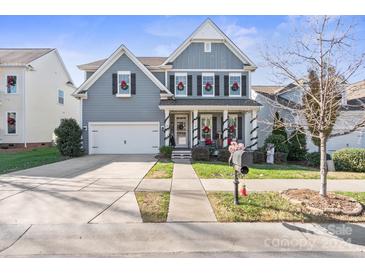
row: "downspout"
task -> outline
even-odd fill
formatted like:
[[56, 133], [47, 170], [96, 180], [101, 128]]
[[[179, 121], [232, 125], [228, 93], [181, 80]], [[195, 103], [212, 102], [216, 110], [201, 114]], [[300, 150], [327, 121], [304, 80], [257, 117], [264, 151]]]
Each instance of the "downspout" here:
[[26, 128], [26, 84], [25, 86], [26, 81], [25, 80], [26, 76], [27, 68], [25, 68], [23, 78], [23, 137], [24, 147], [27, 148]]

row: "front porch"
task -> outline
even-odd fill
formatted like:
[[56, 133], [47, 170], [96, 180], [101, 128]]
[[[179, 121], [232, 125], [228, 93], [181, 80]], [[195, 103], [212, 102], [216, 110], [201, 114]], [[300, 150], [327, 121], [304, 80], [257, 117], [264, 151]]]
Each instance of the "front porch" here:
[[[164, 134], [165, 146], [172, 146], [178, 150], [188, 150], [197, 146], [202, 146], [207, 145], [218, 149], [223, 148], [227, 148], [231, 141], [236, 141], [244, 144], [248, 149], [257, 150], [257, 116], [258, 106], [252, 106], [238, 105], [238, 101], [236, 105], [190, 105], [160, 106], [164, 111], [165, 115], [164, 128]], [[185, 100], [193, 103], [198, 100]], [[217, 103], [221, 100], [215, 100]]]

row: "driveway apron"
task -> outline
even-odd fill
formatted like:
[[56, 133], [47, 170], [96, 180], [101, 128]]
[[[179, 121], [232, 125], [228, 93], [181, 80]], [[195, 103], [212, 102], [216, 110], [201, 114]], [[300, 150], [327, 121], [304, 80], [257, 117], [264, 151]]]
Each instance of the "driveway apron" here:
[[175, 163], [174, 166], [173, 176], [171, 192], [169, 209], [167, 221], [170, 222], [217, 222], [216, 218], [205, 191], [201, 184], [201, 183], [190, 163], [183, 162], [179, 163]]

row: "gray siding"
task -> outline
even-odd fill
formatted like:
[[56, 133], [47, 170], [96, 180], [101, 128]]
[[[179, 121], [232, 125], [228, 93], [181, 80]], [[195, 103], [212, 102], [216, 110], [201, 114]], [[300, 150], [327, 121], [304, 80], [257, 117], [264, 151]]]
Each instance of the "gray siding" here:
[[[83, 100], [83, 126], [87, 126], [89, 122], [148, 122], [159, 121], [163, 126], [164, 116], [162, 111], [158, 108], [160, 99], [160, 89], [124, 54], [120, 59], [113, 64], [88, 90], [88, 99]], [[112, 74], [118, 71], [131, 71], [131, 73], [136, 73], [136, 94], [129, 98], [118, 98], [112, 94]], [[85, 131], [83, 136], [85, 149], [88, 149], [88, 133]], [[163, 144], [163, 132], [160, 135], [160, 143]]]
[[164, 86], [165, 84], [165, 72], [153, 72], [153, 74]]
[[86, 79], [84, 80], [86, 80], [92, 76], [93, 73], [94, 75], [94, 72], [86, 72]]
[[221, 43], [211, 43], [211, 52], [208, 53], [204, 52], [204, 43], [192, 43], [177, 57], [173, 63], [173, 68], [176, 69], [234, 69], [242, 69], [244, 65], [232, 52], [225, 44]]
[[[220, 79], [220, 83], [219, 87], [220, 91], [219, 93], [219, 97], [215, 96], [216, 97], [211, 97], [197, 96], [197, 88], [198, 90], [197, 83], [197, 76], [202, 74], [205, 71], [199, 72], [195, 72], [187, 71], [187, 75], [192, 75], [192, 96], [184, 97], [179, 97], [182, 98], [218, 98], [216, 99], [223, 98], [229, 98], [228, 96], [224, 96], [224, 75], [228, 75], [230, 73], [228, 72], [214, 72], [215, 75], [219, 75]], [[249, 81], [247, 73], [242, 73], [242, 75], [246, 75], [247, 94], [249, 95], [249, 89], [248, 84], [249, 86]], [[170, 75], [174, 75], [174, 72], [168, 72], [168, 80], [167, 78], [168, 83], [167, 87], [169, 87], [170, 77]], [[246, 97], [240, 97], [243, 98], [248, 98], [248, 96]], [[179, 96], [175, 98], [178, 100]], [[209, 73], [211, 72], [210, 70]]]

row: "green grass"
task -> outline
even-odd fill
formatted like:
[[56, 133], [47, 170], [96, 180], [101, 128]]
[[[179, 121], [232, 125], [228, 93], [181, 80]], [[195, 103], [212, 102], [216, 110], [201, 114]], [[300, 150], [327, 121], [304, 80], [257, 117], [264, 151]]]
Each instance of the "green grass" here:
[[[254, 164], [250, 169], [249, 173], [245, 178], [252, 179], [319, 179], [320, 177], [319, 170], [304, 166], [290, 164], [284, 165], [278, 165]], [[195, 162], [193, 165], [194, 170], [200, 178], [207, 179], [231, 179], [234, 175], [234, 169], [226, 163], [220, 162]], [[365, 179], [365, 173], [345, 172], [329, 172], [328, 177], [330, 179]]]
[[173, 167], [174, 163], [172, 162], [160, 162], [160, 161], [156, 163], [147, 174], [145, 177], [147, 179], [168, 179], [172, 178], [173, 172]]
[[166, 222], [168, 213], [170, 194], [169, 192], [137, 192], [135, 193], [140, 210], [143, 222], [158, 223], [162, 222]]
[[[230, 192], [209, 192], [208, 196], [218, 221], [221, 222], [280, 222], [278, 221], [302, 222], [365, 222], [365, 212], [358, 216], [351, 216], [331, 214], [313, 215], [306, 213], [299, 206], [291, 204], [286, 200], [282, 198], [278, 192], [261, 192], [251, 193], [246, 197], [239, 197], [240, 205], [234, 205], [233, 200], [233, 194]], [[354, 198], [364, 205], [365, 203], [365, 193], [343, 192], [337, 192], [340, 194], [346, 195]]]
[[60, 155], [59, 151], [54, 147], [46, 147], [42, 148], [38, 148], [30, 150], [24, 151], [13, 152], [7, 151], [0, 151], [0, 174], [16, 171], [29, 168], [43, 165], [63, 160], [68, 158]]

